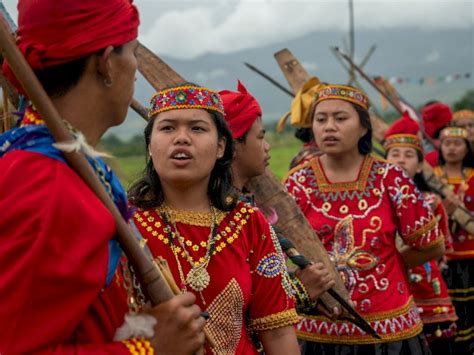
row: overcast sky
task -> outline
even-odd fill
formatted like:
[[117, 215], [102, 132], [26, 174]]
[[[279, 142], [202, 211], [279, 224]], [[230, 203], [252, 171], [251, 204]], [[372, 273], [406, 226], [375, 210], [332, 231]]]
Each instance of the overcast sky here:
[[[140, 40], [159, 54], [181, 59], [192, 59], [208, 53], [220, 53], [225, 54], [294, 39], [319, 30], [346, 31], [348, 26], [348, 0], [198, 0], [135, 0], [141, 14], [142, 24], [140, 31]], [[428, 31], [438, 29], [474, 28], [474, 0], [397, 0], [354, 0], [356, 29], [410, 28], [417, 27]], [[16, 0], [4, 0], [5, 5], [12, 15], [16, 17]]]

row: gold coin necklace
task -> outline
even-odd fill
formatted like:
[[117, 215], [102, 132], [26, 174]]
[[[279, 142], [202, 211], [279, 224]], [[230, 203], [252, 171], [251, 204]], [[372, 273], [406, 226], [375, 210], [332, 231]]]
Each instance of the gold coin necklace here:
[[[169, 220], [167, 212], [162, 210], [161, 216], [166, 225], [165, 231], [169, 234], [170, 246], [176, 261], [182, 284], [181, 288], [184, 292], [187, 285], [195, 291], [200, 293], [204, 305], [205, 303], [202, 295], [202, 291], [207, 288], [210, 283], [210, 276], [207, 267], [214, 250], [218, 229], [215, 210], [213, 206], [211, 206], [212, 218], [212, 224], [206, 248], [206, 253], [203, 262], [194, 262], [186, 248], [184, 239], [179, 232], [176, 226], [176, 222], [172, 220], [172, 229]], [[191, 269], [185, 278], [184, 275], [180, 261], [179, 262], [177, 247], [174, 242], [177, 238], [179, 245], [191, 266]]]

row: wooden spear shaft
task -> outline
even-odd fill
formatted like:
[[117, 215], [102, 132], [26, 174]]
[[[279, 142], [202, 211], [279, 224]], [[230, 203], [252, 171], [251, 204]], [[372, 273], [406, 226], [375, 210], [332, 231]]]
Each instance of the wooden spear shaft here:
[[[139, 276], [145, 291], [151, 302], [155, 305], [172, 298], [173, 294], [161, 273], [152, 260], [148, 258], [119, 212], [116, 206], [105, 190], [103, 186], [83, 154], [79, 152], [64, 153], [69, 164], [106, 206], [112, 214], [117, 226], [117, 238], [133, 267]], [[65, 142], [73, 139], [53, 104], [36, 77], [34, 73], [13, 41], [11, 34], [6, 28], [3, 16], [0, 28], [0, 48], [8, 62], [14, 74], [21, 84], [43, 119], [54, 138], [58, 142]]]

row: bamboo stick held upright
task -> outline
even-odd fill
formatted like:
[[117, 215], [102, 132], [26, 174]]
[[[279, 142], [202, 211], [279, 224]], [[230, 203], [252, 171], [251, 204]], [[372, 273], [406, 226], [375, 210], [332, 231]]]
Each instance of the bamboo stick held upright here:
[[[154, 305], [172, 298], [173, 294], [154, 262], [147, 256], [132, 233], [112, 200], [107, 193], [83, 154], [79, 152], [64, 153], [69, 164], [99, 198], [109, 210], [113, 216], [117, 227], [118, 240], [142, 282], [144, 291]], [[38, 112], [44, 120], [54, 139], [58, 142], [71, 141], [72, 137], [62, 120], [58, 112], [36, 77], [32, 70], [15, 44], [10, 33], [6, 28], [5, 19], [1, 16], [0, 33], [0, 48], [4, 56], [10, 65], [12, 71], [23, 87], [29, 98], [34, 104]]]

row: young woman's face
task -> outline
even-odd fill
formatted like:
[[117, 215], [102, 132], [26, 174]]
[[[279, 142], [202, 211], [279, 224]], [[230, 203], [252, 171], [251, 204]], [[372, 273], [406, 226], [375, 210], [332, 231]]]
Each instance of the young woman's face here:
[[467, 144], [465, 140], [461, 138], [444, 138], [441, 142], [441, 153], [446, 163], [450, 163], [453, 164], [462, 162], [468, 151]]
[[202, 182], [207, 184], [216, 160], [223, 156], [225, 148], [225, 139], [218, 139], [218, 133], [213, 118], [207, 111], [200, 109], [179, 109], [159, 113], [154, 119], [149, 148], [154, 167], [161, 181], [166, 184], [190, 186]]
[[422, 163], [419, 162], [417, 153], [416, 149], [409, 147], [393, 147], [388, 151], [387, 156], [387, 161], [393, 164], [401, 166], [406, 172], [412, 178], [418, 173], [422, 171]]
[[313, 118], [313, 131], [315, 139], [321, 151], [329, 155], [338, 155], [358, 151], [358, 141], [367, 133], [367, 129], [361, 125], [358, 113], [352, 105], [347, 101], [336, 99], [321, 101], [316, 107]]
[[244, 142], [236, 141], [235, 146], [235, 150], [234, 163], [240, 174], [250, 178], [263, 174], [270, 158], [269, 153], [270, 146], [265, 138], [265, 130], [263, 126], [261, 118], [258, 118], [254, 123], [249, 130]]

